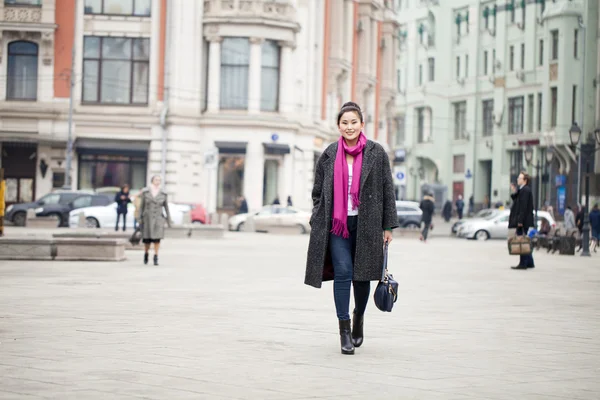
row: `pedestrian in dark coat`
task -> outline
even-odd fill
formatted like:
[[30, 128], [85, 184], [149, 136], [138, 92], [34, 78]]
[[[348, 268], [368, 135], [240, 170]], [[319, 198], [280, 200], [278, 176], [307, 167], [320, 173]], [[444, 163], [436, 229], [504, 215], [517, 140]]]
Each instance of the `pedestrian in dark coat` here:
[[[527, 235], [529, 229], [535, 225], [533, 212], [534, 206], [534, 201], [532, 192], [529, 186], [530, 182], [530, 176], [525, 172], [521, 172], [518, 177], [517, 181], [518, 189], [512, 194], [513, 202], [509, 216], [509, 229], [516, 229], [516, 235]], [[510, 268], [517, 269], [526, 269], [535, 267], [532, 255], [521, 255], [519, 265]]]
[[464, 201], [462, 195], [458, 195], [458, 198], [455, 205], [456, 205], [457, 214], [460, 221], [463, 217], [464, 204]]
[[170, 228], [171, 222], [167, 194], [160, 188], [161, 180], [160, 176], [156, 175], [151, 179], [151, 185], [140, 193], [141, 200], [140, 205], [142, 240], [145, 246], [144, 264], [148, 263], [150, 243], [154, 244], [154, 265], [158, 265], [158, 253], [161, 241], [164, 237], [164, 228], [165, 222]]
[[422, 211], [422, 215], [421, 222], [423, 225], [422, 233], [420, 239], [422, 241], [426, 242], [427, 238], [432, 222], [433, 215], [435, 210], [435, 200], [431, 193], [424, 196], [424, 197], [420, 204], [420, 208]]
[[115, 196], [115, 201], [117, 204], [117, 218], [115, 227], [115, 231], [118, 231], [119, 221], [122, 214], [123, 217], [123, 226], [122, 230], [125, 231], [126, 229], [126, 218], [128, 210], [128, 204], [131, 203], [131, 200], [129, 192], [129, 185], [124, 184], [121, 189]]
[[[392, 242], [392, 229], [398, 226], [393, 179], [388, 156], [382, 146], [366, 138], [362, 131], [364, 124], [362, 112], [357, 104], [350, 102], [341, 107], [337, 120], [340, 139], [325, 150], [317, 162], [312, 193], [313, 207], [310, 223], [311, 229], [306, 265], [305, 284], [319, 289], [324, 281], [334, 280], [334, 297], [340, 332], [342, 354], [354, 354], [354, 348], [362, 344], [364, 314], [369, 297], [370, 282], [381, 279], [384, 243]], [[351, 332], [349, 310], [351, 285], [353, 286], [355, 305]]]
[[449, 200], [447, 200], [444, 205], [442, 213], [445, 221], [448, 222], [450, 221], [452, 214], [452, 202]]

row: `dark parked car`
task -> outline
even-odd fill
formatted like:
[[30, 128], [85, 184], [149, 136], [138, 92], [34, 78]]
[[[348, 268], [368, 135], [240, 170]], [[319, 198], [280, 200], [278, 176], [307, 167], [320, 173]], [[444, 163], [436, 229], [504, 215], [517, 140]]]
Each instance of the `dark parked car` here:
[[107, 205], [115, 200], [109, 196], [90, 194], [74, 191], [64, 191], [51, 193], [44, 196], [36, 202], [15, 204], [7, 208], [5, 218], [18, 226], [24, 226], [26, 221], [26, 214], [28, 209], [35, 209], [36, 216], [42, 217], [47, 216], [55, 216], [58, 220], [58, 227], [68, 226], [69, 214], [70, 211], [77, 208], [100, 205]]
[[401, 228], [407, 228], [416, 229], [420, 228], [422, 212], [419, 206], [419, 203], [411, 201], [396, 201], [397, 217], [398, 215], [399, 224]]

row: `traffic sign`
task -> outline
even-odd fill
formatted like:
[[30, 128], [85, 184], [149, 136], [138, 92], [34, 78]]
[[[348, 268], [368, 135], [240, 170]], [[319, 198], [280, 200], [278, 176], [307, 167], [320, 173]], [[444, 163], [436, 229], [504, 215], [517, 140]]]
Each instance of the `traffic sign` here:
[[469, 179], [472, 178], [472, 174], [470, 170], [471, 169], [467, 169], [465, 176], [465, 178]]
[[396, 185], [406, 185], [406, 167], [404, 166], [395, 166], [394, 169], [393, 174], [394, 180]]
[[275, 142], [279, 139], [279, 135], [277, 133], [273, 133], [271, 137], [272, 141]]

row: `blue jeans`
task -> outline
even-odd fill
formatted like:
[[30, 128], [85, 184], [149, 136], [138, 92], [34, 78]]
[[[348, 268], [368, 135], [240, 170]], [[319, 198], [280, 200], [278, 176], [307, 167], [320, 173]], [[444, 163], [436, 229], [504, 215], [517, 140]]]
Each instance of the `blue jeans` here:
[[[530, 255], [520, 255], [520, 260], [519, 265], [524, 266], [530, 266], [534, 265], [534, 262], [532, 254], [528, 254]], [[527, 232], [523, 232], [523, 228], [517, 228], [516, 233], [518, 235], [527, 234]]]
[[350, 288], [352, 282], [354, 289], [355, 310], [358, 315], [363, 315], [367, 306], [370, 290], [370, 281], [353, 281], [353, 270], [356, 247], [357, 226], [358, 216], [349, 216], [347, 221], [350, 237], [346, 239], [340, 236], [330, 233], [329, 245], [334, 271], [334, 281], [333, 286], [336, 311], [339, 320], [349, 320]]

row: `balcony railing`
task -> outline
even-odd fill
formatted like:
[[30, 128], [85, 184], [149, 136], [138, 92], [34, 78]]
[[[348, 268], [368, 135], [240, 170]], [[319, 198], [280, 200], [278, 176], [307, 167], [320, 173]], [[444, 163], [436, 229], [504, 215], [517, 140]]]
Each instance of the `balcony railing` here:
[[273, 0], [269, 1], [261, 0], [204, 0], [204, 15], [207, 17], [260, 17], [272, 19], [291, 21], [295, 19], [295, 10], [292, 4], [286, 0]]
[[42, 19], [42, 12], [41, 8], [42, 6], [41, 0], [4, 0], [3, 21], [15, 23], [39, 23]]

